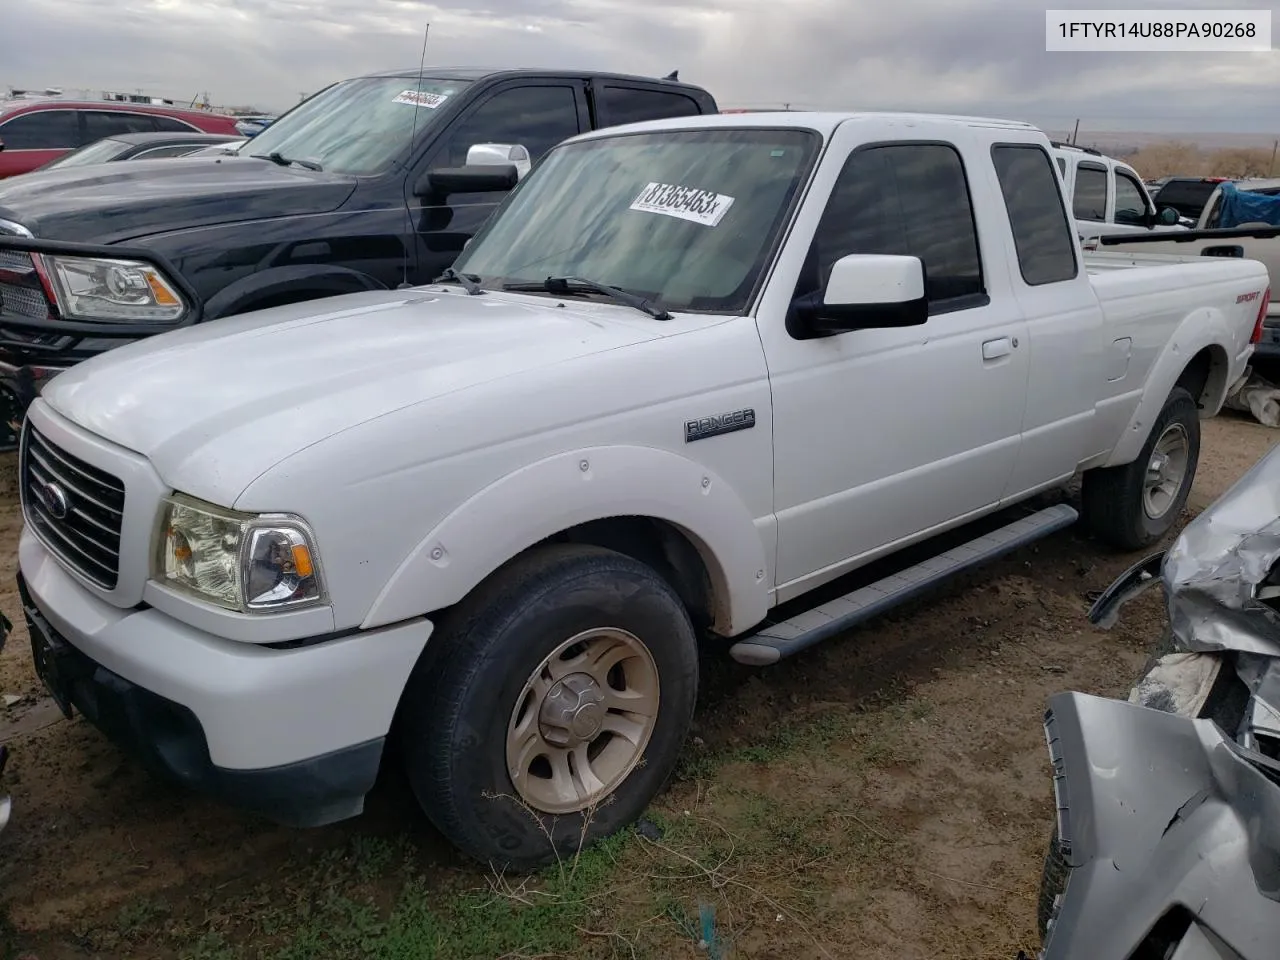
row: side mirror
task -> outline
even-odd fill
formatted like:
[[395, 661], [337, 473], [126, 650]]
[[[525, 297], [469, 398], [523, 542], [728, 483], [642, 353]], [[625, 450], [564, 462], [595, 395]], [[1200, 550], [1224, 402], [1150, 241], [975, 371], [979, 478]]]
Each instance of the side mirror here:
[[532, 164], [529, 152], [523, 145], [517, 144], [481, 143], [470, 146], [465, 162], [468, 167], [502, 165], [510, 164], [516, 167], [518, 179], [523, 179], [530, 171]]
[[3, 152], [5, 148], [4, 142], [1, 138], [0, 141], [0, 152]]
[[793, 312], [803, 331], [791, 331], [803, 338], [822, 337], [859, 329], [894, 328], [926, 324], [929, 315], [923, 263], [918, 257], [890, 255], [849, 255], [840, 259], [833, 265], [825, 290], [799, 299]]
[[427, 170], [415, 183], [414, 192], [415, 196], [444, 198], [456, 193], [478, 193], [508, 191], [518, 183], [518, 172], [513, 164], [504, 165], [468, 166]]
[[1163, 207], [1157, 215], [1157, 220], [1162, 225], [1170, 226], [1177, 225], [1181, 218], [1177, 210], [1171, 207]]
[[443, 198], [456, 193], [497, 192], [510, 190], [528, 173], [532, 165], [530, 154], [524, 146], [517, 144], [484, 143], [472, 145], [468, 150], [465, 166], [430, 170], [423, 174], [415, 184], [414, 195], [421, 197], [429, 196]]

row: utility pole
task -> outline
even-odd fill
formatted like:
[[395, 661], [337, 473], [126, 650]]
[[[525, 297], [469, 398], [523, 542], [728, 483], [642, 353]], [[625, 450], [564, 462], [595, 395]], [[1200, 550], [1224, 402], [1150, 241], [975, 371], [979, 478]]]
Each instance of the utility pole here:
[[1280, 147], [1280, 140], [1273, 140], [1273, 148], [1268, 173], [1268, 177], [1274, 177], [1275, 173], [1275, 165], [1277, 153], [1277, 148]]
[[1075, 120], [1075, 124], [1071, 138], [1071, 144], [1076, 146], [1078, 132], [1080, 123], [1079, 117]]

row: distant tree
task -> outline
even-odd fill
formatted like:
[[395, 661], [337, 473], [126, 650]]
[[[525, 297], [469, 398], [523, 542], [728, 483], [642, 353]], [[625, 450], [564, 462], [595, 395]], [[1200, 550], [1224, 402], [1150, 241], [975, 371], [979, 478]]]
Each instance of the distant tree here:
[[1271, 158], [1271, 151], [1257, 148], [1235, 148], [1216, 151], [1211, 158], [1212, 175], [1236, 178], [1259, 177], [1267, 176], [1270, 172]]
[[1233, 178], [1266, 177], [1271, 175], [1271, 151], [1263, 148], [1236, 147], [1208, 150], [1179, 140], [1147, 145], [1135, 151], [1123, 152], [1113, 149], [1113, 154], [1131, 165], [1146, 179], [1170, 176], [1217, 176]]

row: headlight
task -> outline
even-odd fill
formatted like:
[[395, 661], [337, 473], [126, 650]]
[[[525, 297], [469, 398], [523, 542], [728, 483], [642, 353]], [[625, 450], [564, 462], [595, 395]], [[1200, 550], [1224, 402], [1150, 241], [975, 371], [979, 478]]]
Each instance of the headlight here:
[[284, 514], [255, 515], [224, 509], [178, 493], [165, 501], [160, 523], [154, 575], [157, 579], [222, 607], [243, 612], [268, 611], [314, 604], [324, 600], [317, 556], [310, 531], [302, 519]]
[[54, 293], [59, 311], [64, 318], [121, 322], [151, 321], [175, 322], [185, 314], [187, 306], [181, 293], [156, 267], [139, 261], [74, 257], [50, 254], [38, 254]]

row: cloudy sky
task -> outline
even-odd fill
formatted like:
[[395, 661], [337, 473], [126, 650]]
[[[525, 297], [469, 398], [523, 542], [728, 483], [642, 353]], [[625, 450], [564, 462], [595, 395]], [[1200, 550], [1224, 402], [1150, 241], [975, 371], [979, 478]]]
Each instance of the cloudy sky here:
[[1031, 120], [1054, 131], [1082, 117], [1082, 129], [1280, 133], [1280, 62], [1276, 53], [1046, 53], [1044, 8], [1241, 8], [1241, 2], [1032, 3], [1026, 0], [553, 0], [79, 0], [0, 0], [0, 86], [135, 89], [184, 99], [207, 90], [215, 104], [250, 104], [279, 110], [334, 79], [382, 68], [418, 64], [424, 24], [431, 22], [428, 65], [575, 66], [661, 75], [679, 67], [681, 77], [708, 87], [723, 105], [915, 109], [976, 113]]

